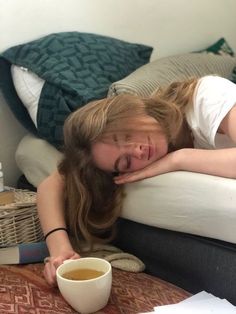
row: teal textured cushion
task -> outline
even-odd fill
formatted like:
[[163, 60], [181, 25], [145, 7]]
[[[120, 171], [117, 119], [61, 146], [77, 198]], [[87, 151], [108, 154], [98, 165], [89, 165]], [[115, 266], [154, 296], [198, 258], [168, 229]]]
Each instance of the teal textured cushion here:
[[[61, 145], [63, 141], [62, 127], [65, 119], [72, 111], [92, 100], [106, 97], [110, 84], [125, 77], [132, 72], [141, 66], [149, 62], [153, 48], [146, 45], [131, 43], [106, 36], [91, 33], [69, 32], [64, 32], [49, 35], [31, 42], [13, 47], [4, 52], [1, 57], [11, 64], [25, 67], [35, 73], [45, 81], [39, 102], [37, 119], [38, 129], [38, 134], [56, 146]], [[14, 107], [12, 111], [17, 111]]]
[[235, 66], [232, 72], [231, 79], [235, 84], [236, 82], [236, 66]]
[[233, 50], [228, 43], [225, 38], [221, 38], [214, 43], [208, 47], [198, 52], [214, 53], [212, 54], [223, 55], [227, 55], [234, 56], [234, 52]]

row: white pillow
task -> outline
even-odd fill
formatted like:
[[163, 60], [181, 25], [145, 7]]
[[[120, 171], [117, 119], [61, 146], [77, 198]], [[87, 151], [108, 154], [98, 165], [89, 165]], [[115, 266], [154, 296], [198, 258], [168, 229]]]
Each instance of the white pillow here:
[[27, 134], [27, 135], [23, 137], [18, 146], [16, 150], [15, 158], [17, 165], [27, 179], [29, 183], [36, 187], [47, 177], [54, 171], [57, 169], [57, 166], [61, 159], [63, 155], [56, 148], [50, 144], [45, 140], [38, 138], [31, 134]]
[[14, 65], [12, 65], [11, 68], [11, 73], [14, 85], [17, 93], [19, 97], [29, 113], [30, 116], [36, 127], [37, 129], [37, 118], [38, 104], [41, 92], [42, 89], [45, 81], [38, 76], [34, 73], [30, 71], [26, 68]]

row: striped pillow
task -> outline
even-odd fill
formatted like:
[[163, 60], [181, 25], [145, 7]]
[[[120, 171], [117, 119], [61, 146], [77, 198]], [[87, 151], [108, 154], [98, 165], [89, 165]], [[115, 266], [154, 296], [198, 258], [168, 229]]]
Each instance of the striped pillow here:
[[177, 55], [158, 59], [147, 64], [141, 67], [123, 79], [116, 82], [111, 85], [108, 92], [108, 96], [117, 95], [123, 93], [135, 94], [144, 97], [148, 96], [161, 86], [165, 86], [174, 81], [178, 81], [186, 79], [190, 77], [200, 77], [205, 75], [214, 74], [230, 79], [233, 68], [236, 66], [236, 58], [227, 55], [223, 56], [210, 54], [194, 53], [188, 53], [186, 54]]

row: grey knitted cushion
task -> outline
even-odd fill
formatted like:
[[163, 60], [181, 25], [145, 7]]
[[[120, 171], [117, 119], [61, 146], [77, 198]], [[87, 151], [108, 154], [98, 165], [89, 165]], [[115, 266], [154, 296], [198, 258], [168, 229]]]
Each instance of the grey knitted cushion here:
[[113, 83], [110, 87], [108, 92], [108, 96], [116, 95], [124, 93], [136, 94], [145, 97], [151, 94], [160, 86], [164, 86], [174, 81], [183, 80], [190, 77], [199, 77], [211, 74], [216, 74], [223, 77], [230, 78], [233, 69], [236, 64], [236, 58], [229, 56], [222, 56], [210, 54], [194, 53], [189, 53], [178, 55], [158, 59], [147, 64], [141, 67], [123, 79]]

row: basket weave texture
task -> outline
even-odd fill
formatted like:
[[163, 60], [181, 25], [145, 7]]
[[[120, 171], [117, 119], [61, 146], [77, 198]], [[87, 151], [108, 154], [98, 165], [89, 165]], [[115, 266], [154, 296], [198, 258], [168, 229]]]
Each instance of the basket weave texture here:
[[3, 205], [0, 206], [0, 247], [13, 246], [22, 243], [33, 242], [37, 242], [43, 240], [43, 235], [40, 224], [37, 212], [36, 199], [36, 193], [31, 191], [25, 190], [14, 189], [14, 202], [9, 204]]

